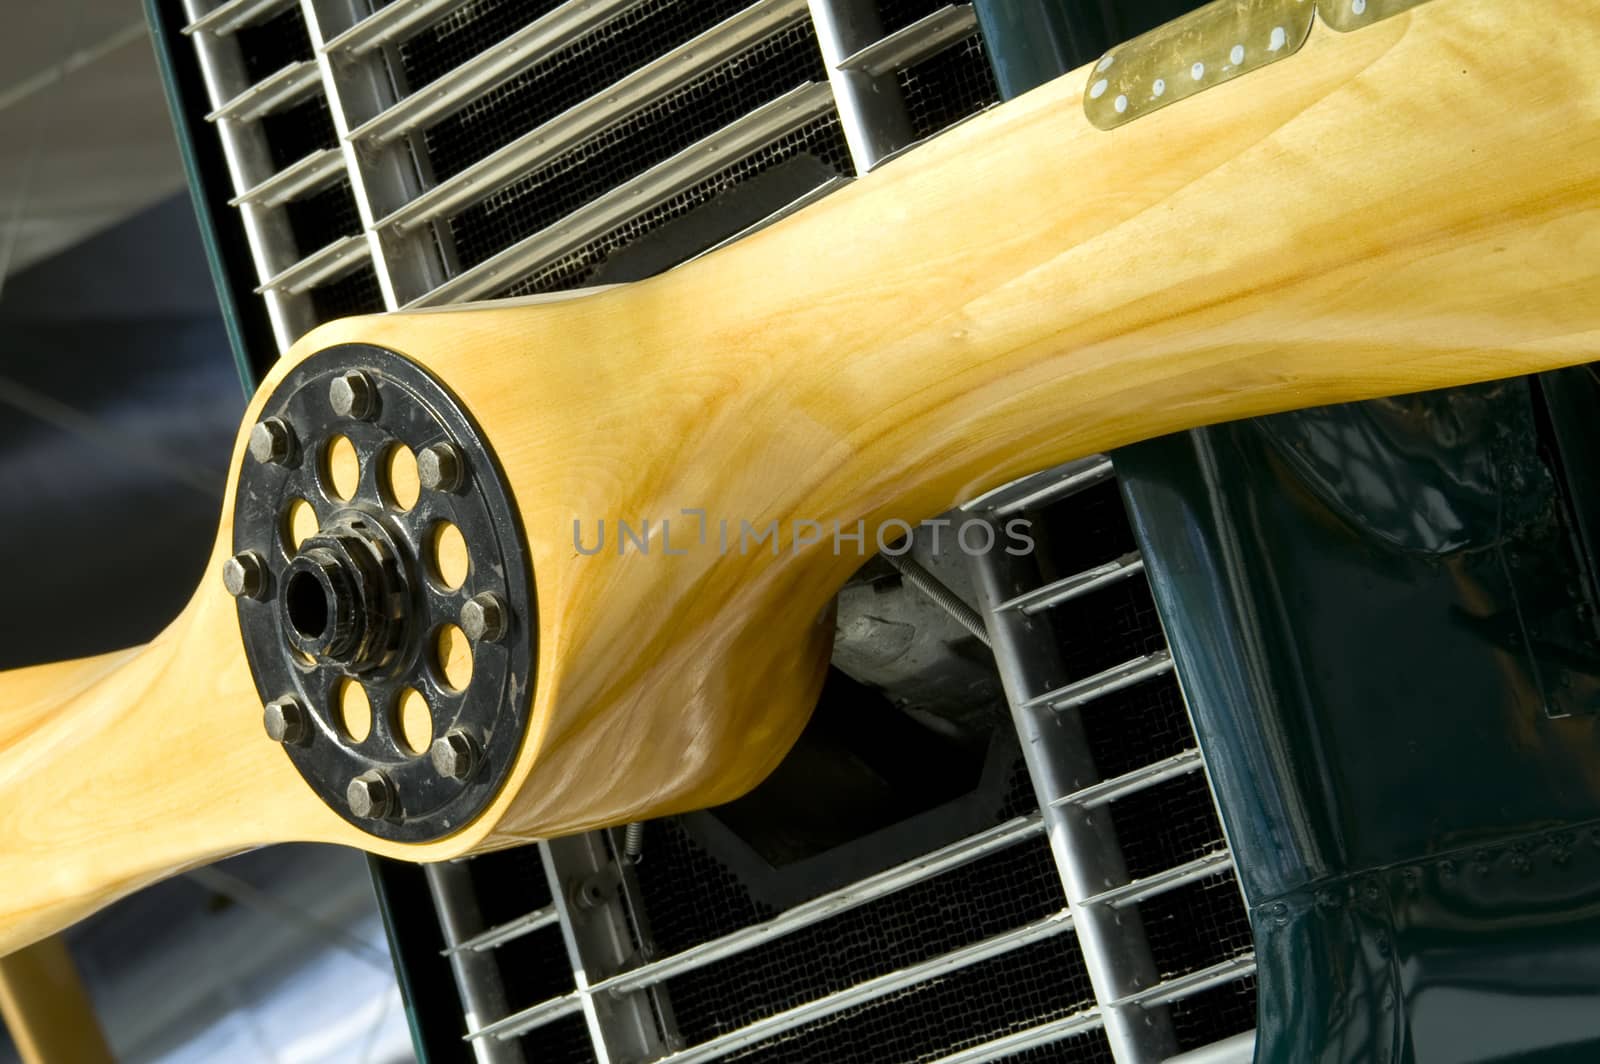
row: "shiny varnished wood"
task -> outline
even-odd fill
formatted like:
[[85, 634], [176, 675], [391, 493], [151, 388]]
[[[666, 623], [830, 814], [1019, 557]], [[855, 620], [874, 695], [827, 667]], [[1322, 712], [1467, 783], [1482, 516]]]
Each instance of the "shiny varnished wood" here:
[[279, 840], [331, 841], [423, 861], [712, 804], [744, 792], [772, 768], [805, 723], [832, 640], [825, 607], [861, 558], [823, 542], [776, 556], [673, 538], [682, 556], [576, 552], [572, 522], [677, 518], [685, 508], [759, 526], [774, 519], [854, 526], [924, 518], [1009, 479], [1059, 461], [1182, 428], [1298, 407], [1434, 388], [1590, 361], [1600, 348], [1600, 2], [1440, 0], [1349, 36], [1316, 29], [1301, 55], [1107, 133], [1092, 129], [1082, 113], [1083, 71], [992, 111], [757, 236], [651, 281], [552, 303], [500, 304], [340, 321], [307, 336], [261, 386], [264, 396], [294, 361], [337, 341], [380, 343], [426, 364], [457, 392], [497, 450], [522, 512], [538, 587], [539, 664], [529, 734], [511, 782], [484, 816], [445, 841], [416, 847], [375, 841], [323, 808], [260, 729], [260, 707], [242, 657], [233, 606], [215, 576], [232, 533], [224, 520], [207, 578], [174, 626], [144, 650], [7, 675], [0, 687], [0, 882], [6, 883], [0, 950], [20, 945], [142, 883], [228, 851]]

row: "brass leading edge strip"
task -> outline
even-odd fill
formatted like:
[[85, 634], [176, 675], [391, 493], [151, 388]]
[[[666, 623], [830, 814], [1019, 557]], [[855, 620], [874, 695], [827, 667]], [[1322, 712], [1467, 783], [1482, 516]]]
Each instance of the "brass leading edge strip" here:
[[1299, 51], [1307, 40], [1317, 15], [1334, 30], [1345, 32], [1362, 28], [1427, 2], [1423, 0], [1219, 0], [1108, 51], [1092, 68], [1084, 96], [1084, 109], [1092, 125], [1107, 131], [1285, 58]]
[[1420, 5], [1428, 0], [1319, 0], [1316, 6], [1318, 14], [1322, 21], [1337, 31], [1347, 32], [1364, 27], [1402, 13]]

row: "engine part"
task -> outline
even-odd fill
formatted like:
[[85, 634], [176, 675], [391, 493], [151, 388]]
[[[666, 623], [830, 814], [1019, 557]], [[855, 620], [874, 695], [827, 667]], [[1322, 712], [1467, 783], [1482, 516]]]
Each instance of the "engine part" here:
[[329, 347], [298, 366], [279, 384], [254, 432], [235, 498], [232, 558], [224, 565], [223, 580], [235, 597], [247, 656], [265, 708], [265, 728], [324, 802], [369, 833], [401, 841], [431, 841], [467, 823], [489, 803], [513, 764], [526, 726], [535, 649], [535, 602], [530, 570], [514, 505], [487, 445], [462, 407], [425, 369], [395, 353], [371, 345]]

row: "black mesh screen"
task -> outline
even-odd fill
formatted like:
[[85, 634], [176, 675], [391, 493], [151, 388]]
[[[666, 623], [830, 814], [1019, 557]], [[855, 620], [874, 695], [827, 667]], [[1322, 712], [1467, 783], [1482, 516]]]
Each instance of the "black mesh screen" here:
[[360, 216], [349, 182], [339, 182], [286, 204], [285, 211], [299, 254], [303, 258], [341, 238], [361, 232]]
[[[692, 1041], [709, 1039], [766, 1016], [1016, 928], [1062, 909], [1065, 904], [1056, 867], [1044, 840], [1033, 840], [985, 857], [973, 863], [719, 963], [669, 981], [668, 989], [682, 1033]], [[1072, 952], [1077, 948], [1071, 937], [1062, 940]], [[678, 892], [691, 885], [679, 881], [672, 888]], [[647, 893], [646, 911], [655, 912]]]
[[322, 322], [353, 315], [380, 312], [384, 307], [381, 290], [374, 270], [369, 265], [353, 271], [334, 281], [311, 290], [310, 296], [316, 321]]
[[1036, 516], [1050, 547], [1037, 555], [1045, 579], [1060, 577], [1132, 552], [1137, 545], [1115, 482], [1108, 480], [1042, 509]]
[[948, 5], [949, 0], [876, 0], [875, 5], [879, 17], [881, 29], [885, 35], [895, 32]]
[[414, 92], [560, 6], [565, 0], [474, 0], [453, 10], [441, 20], [404, 42], [398, 50], [407, 89]]
[[301, 8], [296, 4], [265, 21], [241, 28], [235, 34], [248, 81], [255, 84], [292, 63], [311, 59], [313, 55], [309, 36]]
[[980, 37], [975, 35], [899, 72], [897, 78], [910, 118], [913, 133], [917, 140], [933, 136], [952, 124], [998, 102], [1000, 95]]
[[540, 852], [537, 847], [523, 847], [489, 854], [474, 860], [470, 864], [480, 915], [486, 926], [500, 925], [548, 905], [552, 900]]
[[275, 169], [284, 169], [318, 149], [337, 147], [337, 136], [326, 99], [319, 93], [296, 105], [265, 116], [260, 120], [263, 135], [266, 140]]
[[1181, 1052], [1196, 1049], [1256, 1026], [1257, 988], [1256, 978], [1252, 975], [1183, 999], [1168, 1007]]
[[1170, 675], [1123, 689], [1090, 702], [1079, 711], [1094, 763], [1102, 778], [1112, 778], [1194, 748], [1196, 741], [1176, 679]]
[[460, 265], [465, 269], [487, 258], [519, 238], [542, 229], [725, 126], [751, 110], [814, 77], [825, 77], [812, 30], [808, 26], [795, 28], [765, 42], [717, 70], [694, 81], [544, 167], [454, 217], [450, 222]]
[[505, 988], [508, 1007], [514, 1011], [569, 993], [575, 988], [575, 976], [565, 949], [561, 928], [557, 925], [550, 925], [498, 946], [493, 954], [498, 964]]
[[1252, 945], [1251, 929], [1240, 898], [1237, 882], [1231, 874], [1207, 878], [1141, 901], [1138, 908], [1158, 973], [1162, 980], [1194, 972], [1249, 951]]
[[1114, 1057], [1103, 1032], [1095, 1030], [1058, 1043], [1036, 1047], [996, 1059], [1004, 1064], [1112, 1064]]
[[618, 80], [746, 6], [747, 0], [705, 0], [688, 5], [672, 0], [652, 0], [633, 9], [474, 100], [429, 128], [424, 139], [435, 178], [445, 179], [581, 101], [604, 91]]
[[854, 173], [838, 120], [830, 115], [782, 138], [659, 205], [509, 287], [499, 295], [514, 296], [548, 292], [582, 286], [613, 255], [666, 224], [714, 201], [719, 195], [799, 154], [811, 154], [839, 173]]
[[1130, 878], [1142, 878], [1221, 849], [1224, 844], [1224, 836], [1204, 773], [1196, 771], [1113, 801], [1109, 807]]
[[[597, 1058], [592, 1045], [584, 1017], [578, 1013], [540, 1027], [519, 1039], [527, 1061], [533, 1064], [592, 1064]], [[471, 1056], [463, 1055], [462, 1060], [469, 1060]]]
[[[1070, 929], [1053, 938], [968, 967], [893, 995], [804, 1026], [784, 1037], [729, 1056], [726, 1060], [760, 1064], [817, 1064], [821, 1062], [919, 1062], [935, 1060], [957, 1050], [1070, 1015], [1092, 1004], [1092, 992]], [[1101, 1035], [1097, 1031], [1047, 1047], [1051, 1054], [1032, 1059], [1059, 1061], [1110, 1061]]]
[[1079, 680], [1164, 648], [1166, 644], [1148, 584], [1144, 580], [1130, 579], [1110, 584], [1083, 595], [1060, 607], [1035, 614], [1033, 623], [1054, 633], [1054, 638], [1061, 651], [1061, 681]]

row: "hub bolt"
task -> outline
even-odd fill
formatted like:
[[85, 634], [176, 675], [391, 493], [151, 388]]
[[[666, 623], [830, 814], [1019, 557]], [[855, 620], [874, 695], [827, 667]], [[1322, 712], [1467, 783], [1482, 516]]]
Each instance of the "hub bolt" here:
[[453, 729], [432, 744], [431, 757], [435, 770], [443, 777], [456, 780], [466, 780], [477, 766], [479, 759], [478, 744], [463, 729]]
[[460, 487], [464, 479], [464, 464], [458, 450], [450, 443], [438, 443], [424, 449], [417, 457], [417, 465], [420, 484], [426, 491], [451, 492]]
[[472, 598], [462, 606], [459, 618], [462, 631], [473, 641], [497, 641], [505, 635], [509, 613], [500, 597], [492, 592], [484, 592]]
[[365, 420], [375, 412], [377, 395], [372, 379], [363, 371], [349, 371], [338, 376], [331, 383], [329, 389], [330, 404], [338, 416]]
[[267, 570], [262, 555], [253, 551], [246, 551], [229, 558], [222, 567], [223, 583], [229, 594], [237, 598], [259, 599], [263, 597], [267, 581]]
[[252, 430], [249, 443], [250, 454], [259, 462], [266, 464], [285, 464], [293, 455], [296, 443], [295, 435], [288, 423], [281, 418], [269, 417], [257, 423]]
[[380, 819], [388, 814], [394, 800], [393, 788], [388, 778], [380, 771], [372, 770], [353, 778], [347, 788], [346, 798], [351, 811], [355, 816], [365, 819]]
[[265, 704], [264, 727], [269, 737], [276, 742], [287, 745], [298, 744], [307, 737], [309, 730], [305, 709], [294, 696], [286, 696]]

